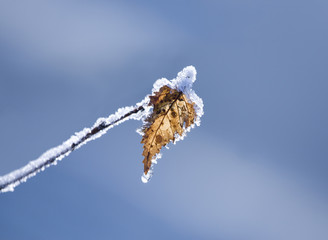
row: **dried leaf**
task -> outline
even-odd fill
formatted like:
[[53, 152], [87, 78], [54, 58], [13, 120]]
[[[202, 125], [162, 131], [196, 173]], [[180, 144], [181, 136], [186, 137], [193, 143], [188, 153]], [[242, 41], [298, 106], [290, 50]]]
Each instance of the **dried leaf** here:
[[144, 134], [142, 140], [144, 150], [142, 155], [145, 157], [143, 161], [144, 165], [144, 173], [147, 174], [151, 166], [153, 160], [160, 151], [162, 147], [175, 140], [175, 135], [179, 133], [180, 137], [188, 127], [194, 123], [196, 115], [194, 108], [194, 103], [189, 103], [186, 95], [179, 91], [166, 86], [162, 86], [158, 92], [155, 92], [154, 96], [150, 96], [150, 101], [149, 105], [153, 105], [153, 112], [146, 120], [146, 125], [143, 129]]

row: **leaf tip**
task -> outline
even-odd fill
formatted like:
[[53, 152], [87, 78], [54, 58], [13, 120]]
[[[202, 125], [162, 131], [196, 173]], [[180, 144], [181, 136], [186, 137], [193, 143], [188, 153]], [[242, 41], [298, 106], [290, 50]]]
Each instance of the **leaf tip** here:
[[143, 175], [141, 177], [141, 181], [144, 183], [148, 183], [148, 182], [150, 179], [152, 175], [152, 173], [150, 169], [147, 173], [148, 174], [143, 173]]

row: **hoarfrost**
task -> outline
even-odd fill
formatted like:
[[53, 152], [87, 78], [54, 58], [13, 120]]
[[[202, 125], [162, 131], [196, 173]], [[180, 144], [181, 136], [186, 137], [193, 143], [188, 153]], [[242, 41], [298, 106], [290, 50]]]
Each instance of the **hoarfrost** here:
[[[77, 132], [59, 146], [50, 149], [35, 160], [30, 162], [25, 166], [0, 177], [0, 191], [3, 192], [14, 191], [15, 187], [29, 178], [34, 176], [39, 172], [52, 165], [56, 165], [58, 161], [69, 155], [73, 151], [79, 148], [88, 142], [96, 139], [104, 135], [107, 131], [115, 126], [120, 124], [125, 121], [132, 119], [137, 120], [145, 120], [152, 112], [152, 108], [149, 104], [149, 94], [142, 101], [136, 104], [136, 106], [126, 107], [118, 109], [116, 113], [111, 115], [106, 118], [99, 118], [91, 128], [85, 128], [81, 131]], [[194, 124], [187, 128], [182, 136], [177, 135], [174, 144], [185, 137], [185, 133], [190, 131], [195, 125], [200, 126], [200, 119], [203, 114], [203, 104], [202, 99], [197, 96], [195, 92], [191, 88], [193, 83], [196, 79], [196, 69], [192, 66], [188, 66], [178, 73], [177, 77], [170, 81], [165, 78], [159, 79], [153, 84], [152, 95], [165, 85], [183, 92], [195, 105], [194, 105], [197, 117]], [[161, 154], [157, 154], [153, 160], [151, 168], [148, 173], [142, 175], [141, 180], [145, 183], [149, 181], [153, 173], [153, 167], [161, 156]], [[136, 131], [142, 135], [142, 131], [140, 129]]]
[[111, 115], [106, 118], [99, 118], [91, 128], [85, 128], [81, 131], [77, 132], [59, 146], [52, 148], [44, 153], [37, 159], [28, 163], [27, 165], [10, 173], [0, 177], [0, 192], [14, 191], [15, 187], [29, 178], [35, 176], [39, 172], [52, 165], [56, 165], [58, 161], [69, 155], [74, 150], [79, 148], [83, 145], [90, 141], [98, 138], [104, 134], [110, 129], [119, 124], [130, 119], [141, 120], [145, 114], [149, 114], [148, 100], [145, 99], [139, 103], [134, 107], [126, 107], [118, 109], [116, 113]]

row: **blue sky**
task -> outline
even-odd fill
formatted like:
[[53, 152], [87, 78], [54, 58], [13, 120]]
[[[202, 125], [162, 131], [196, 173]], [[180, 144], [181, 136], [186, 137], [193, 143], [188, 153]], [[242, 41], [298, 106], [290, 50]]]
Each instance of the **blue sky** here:
[[59, 144], [75, 132], [92, 125], [97, 118], [114, 113], [117, 108], [134, 104], [150, 93], [154, 80], [163, 77], [171, 79], [185, 66], [193, 64], [199, 73], [193, 88], [204, 101], [205, 111], [201, 126], [192, 130], [187, 138], [166, 150], [154, 170], [154, 178], [146, 185], [139, 180], [143, 169], [141, 137], [135, 132], [142, 122], [129, 121], [110, 130], [105, 136], [84, 146], [59, 163], [21, 185], [12, 193], [0, 194], [1, 213], [0, 222], [1, 239], [235, 239], [328, 239], [327, 145], [328, 139], [327, 114], [328, 3], [324, 1], [254, 1], [136, 1], [21, 1], [1, 1], [0, 6], [0, 123], [2, 130], [0, 141], [0, 176], [22, 166], [48, 149]]

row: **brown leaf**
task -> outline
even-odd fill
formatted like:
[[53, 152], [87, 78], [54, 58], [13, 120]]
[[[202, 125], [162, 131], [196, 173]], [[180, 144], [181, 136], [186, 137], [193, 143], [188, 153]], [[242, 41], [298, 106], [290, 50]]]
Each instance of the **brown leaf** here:
[[195, 119], [194, 103], [189, 103], [187, 98], [183, 93], [171, 88], [167, 86], [163, 86], [154, 96], [150, 96], [150, 101], [149, 105], [153, 105], [153, 112], [146, 120], [146, 125], [143, 129], [144, 135], [141, 142], [143, 145], [144, 150], [142, 155], [145, 157], [143, 161], [144, 165], [144, 173], [147, 174], [152, 164], [152, 160], [160, 151], [162, 147], [175, 139], [175, 134], [182, 135], [186, 128], [193, 124]]

